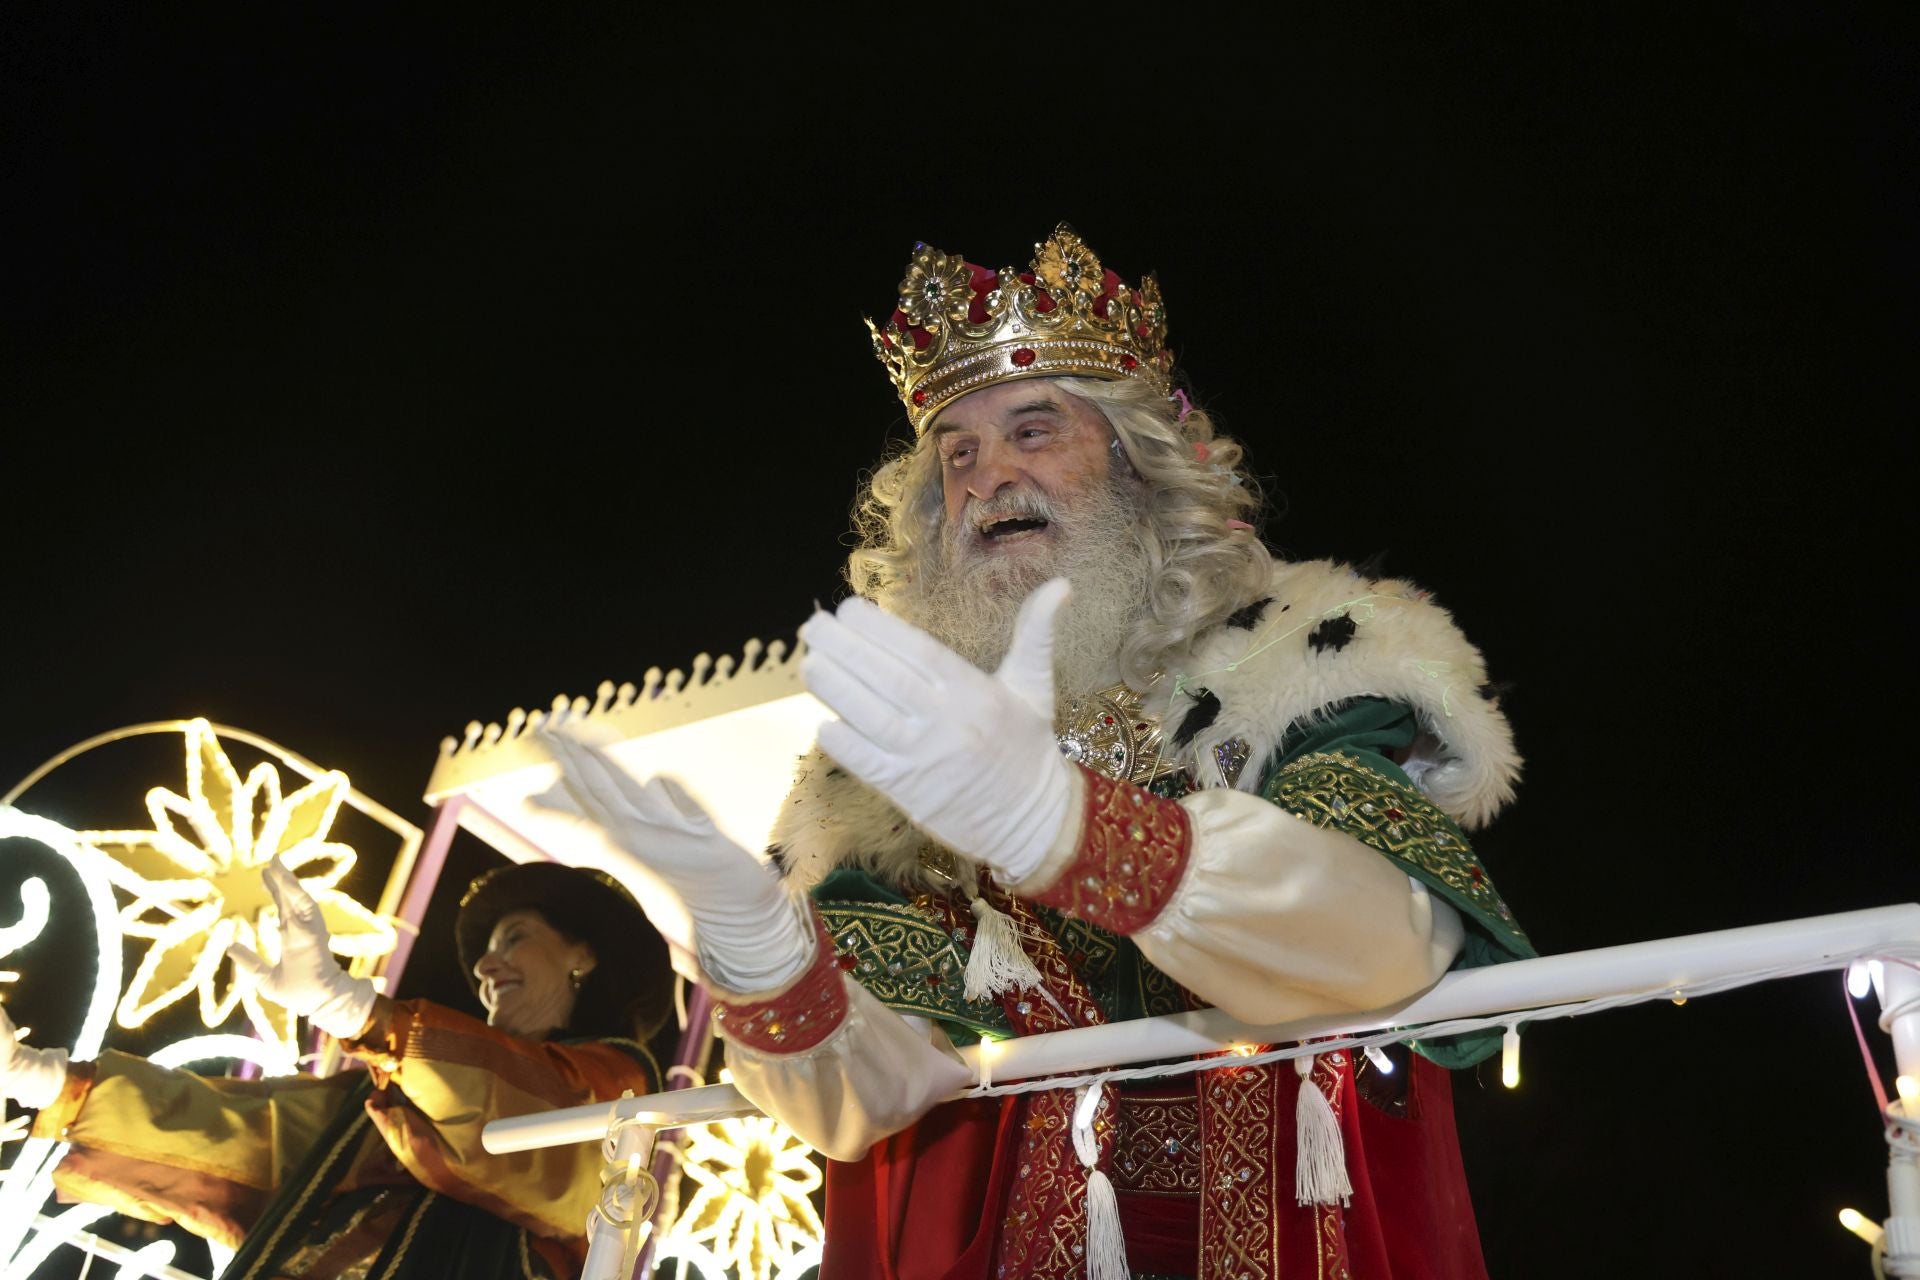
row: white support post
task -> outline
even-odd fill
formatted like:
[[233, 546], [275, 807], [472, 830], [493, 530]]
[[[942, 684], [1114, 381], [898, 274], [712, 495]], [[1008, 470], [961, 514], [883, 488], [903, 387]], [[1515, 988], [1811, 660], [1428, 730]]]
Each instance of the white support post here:
[[[1885, 1274], [1891, 1277], [1920, 1277], [1920, 1133], [1895, 1127], [1888, 1133], [1891, 1149], [1888, 1177], [1889, 1216], [1884, 1225]], [[1920, 1082], [1920, 969], [1895, 962], [1878, 966], [1878, 990], [1885, 1025], [1893, 1041], [1897, 1072]], [[1893, 1104], [1907, 1118], [1920, 1118], [1920, 1106], [1903, 1098]]]
[[[623, 1272], [630, 1269], [642, 1242], [632, 1237], [649, 1229], [658, 1196], [649, 1168], [656, 1130], [644, 1123], [621, 1123], [613, 1130], [599, 1205], [588, 1215], [588, 1252], [582, 1271], [582, 1280], [630, 1280]], [[624, 1183], [629, 1193], [623, 1210], [618, 1204], [618, 1192]]]

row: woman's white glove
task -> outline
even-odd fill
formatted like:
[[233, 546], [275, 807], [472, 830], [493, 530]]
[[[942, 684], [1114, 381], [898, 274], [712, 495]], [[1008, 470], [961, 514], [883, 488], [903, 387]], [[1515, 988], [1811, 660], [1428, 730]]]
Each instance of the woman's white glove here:
[[[675, 779], [660, 775], [640, 783], [601, 748], [569, 731], [546, 731], [540, 736], [561, 768], [561, 789], [583, 817], [600, 828], [614, 847], [663, 883], [683, 902], [695, 932], [701, 969], [722, 986], [741, 994], [780, 988], [801, 973], [813, 959], [815, 940], [805, 906], [781, 887], [774, 871], [720, 831], [706, 811]], [[551, 794], [532, 798], [539, 806], [566, 813]], [[600, 868], [620, 878], [634, 869], [608, 865]]]
[[347, 974], [331, 953], [330, 936], [320, 907], [301, 885], [297, 877], [275, 860], [263, 870], [264, 883], [277, 908], [281, 925], [281, 953], [277, 964], [268, 965], [257, 953], [236, 943], [226, 951], [237, 970], [257, 983], [259, 993], [337, 1039], [351, 1038], [365, 1029], [378, 995], [372, 981]]
[[828, 755], [891, 800], [922, 828], [953, 850], [987, 864], [1011, 884], [1032, 875], [1068, 821], [1072, 794], [1071, 767], [1063, 758], [1054, 738], [1053, 643], [1055, 620], [1071, 589], [1067, 579], [1056, 578], [1035, 589], [1019, 610], [1008, 654], [991, 676], [922, 631], [859, 597], [843, 601], [834, 615], [818, 611], [799, 631], [807, 646], [801, 670], [809, 689], [841, 718], [821, 726], [818, 743]]
[[25, 1107], [38, 1110], [51, 1105], [59, 1096], [66, 1080], [68, 1055], [65, 1049], [37, 1049], [19, 1042], [14, 1024], [0, 1006], [0, 1096], [10, 1097]]

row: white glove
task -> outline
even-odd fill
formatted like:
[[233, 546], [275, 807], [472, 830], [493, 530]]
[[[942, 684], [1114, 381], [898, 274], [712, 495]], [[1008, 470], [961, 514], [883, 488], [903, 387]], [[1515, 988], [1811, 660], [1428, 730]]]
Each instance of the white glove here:
[[988, 675], [920, 630], [859, 597], [845, 600], [833, 615], [818, 611], [799, 632], [807, 647], [801, 670], [809, 689], [841, 718], [820, 728], [819, 745], [828, 755], [894, 802], [922, 828], [953, 850], [987, 864], [1010, 884], [1032, 875], [1068, 821], [1072, 794], [1071, 768], [1055, 743], [1052, 656], [1055, 618], [1072, 590], [1066, 578], [1055, 578], [1035, 590], [1021, 606], [1008, 652], [996, 673]]
[[[701, 968], [720, 985], [743, 994], [776, 989], [801, 974], [814, 957], [815, 938], [804, 904], [782, 889], [773, 870], [718, 830], [708, 814], [675, 779], [661, 775], [640, 783], [601, 748], [570, 732], [549, 730], [539, 735], [562, 770], [560, 788], [572, 808], [553, 792], [532, 798], [536, 805], [560, 812], [576, 811], [601, 829], [616, 848], [668, 886], [684, 903], [696, 936]], [[619, 878], [634, 868], [600, 867]]]
[[226, 951], [238, 971], [255, 981], [262, 996], [309, 1020], [312, 1025], [336, 1039], [352, 1038], [366, 1027], [378, 993], [370, 980], [350, 976], [333, 957], [322, 910], [291, 872], [276, 860], [268, 864], [262, 873], [265, 885], [276, 905], [281, 923], [281, 953], [278, 963], [269, 965], [253, 951], [236, 943]]
[[20, 1043], [14, 1026], [4, 1009], [0, 1006], [0, 1096], [11, 1097], [25, 1107], [38, 1110], [50, 1106], [59, 1096], [66, 1081], [68, 1054], [65, 1049], [37, 1049]]

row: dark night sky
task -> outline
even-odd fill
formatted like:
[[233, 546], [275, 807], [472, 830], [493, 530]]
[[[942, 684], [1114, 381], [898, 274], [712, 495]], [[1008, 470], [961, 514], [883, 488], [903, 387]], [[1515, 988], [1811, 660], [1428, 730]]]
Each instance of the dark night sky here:
[[[1160, 272], [1177, 352], [1201, 398], [1250, 449], [1279, 501], [1263, 532], [1290, 556], [1370, 557], [1434, 590], [1486, 652], [1531, 764], [1519, 803], [1481, 841], [1507, 897], [1548, 952], [1892, 903], [1916, 896], [1905, 809], [1883, 763], [1906, 722], [1906, 575], [1890, 567], [1908, 535], [1912, 260], [1916, 44], [1909, 14], [1761, 3], [1675, 29], [1670, 7], [1466, 8], [1278, 38], [1251, 55], [1244, 32], [1178, 54], [1143, 28], [1124, 47], [1092, 31], [970, 33], [962, 20], [876, 26], [865, 65], [821, 39], [769, 31], [725, 54], [640, 19], [529, 18], [520, 28], [273, 16], [188, 29], [170, 16], [71, 17], [0, 42], [6, 111], [5, 645], [0, 787], [72, 741], [123, 723], [197, 713], [277, 738], [415, 820], [439, 738], [473, 720], [792, 630], [835, 583], [854, 478], [905, 425], [858, 320], [885, 307], [915, 239], [999, 266], [1066, 217], [1125, 276]], [[1541, 1026], [1527, 1037], [1525, 1085], [1508, 1095], [1492, 1067], [1457, 1077], [1464, 1143], [1495, 1276], [1864, 1275], [1866, 1252], [1834, 1224], [1840, 1204], [1884, 1212], [1884, 1149], [1833, 978]], [[417, 989], [463, 998], [450, 965], [421, 956]]]

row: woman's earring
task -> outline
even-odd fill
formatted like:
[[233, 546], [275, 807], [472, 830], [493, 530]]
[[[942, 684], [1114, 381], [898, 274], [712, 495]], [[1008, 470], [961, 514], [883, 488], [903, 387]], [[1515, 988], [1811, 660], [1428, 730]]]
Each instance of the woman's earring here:
[[584, 976], [582, 970], [576, 967], [570, 970], [569, 975], [572, 988], [577, 991], [582, 987]]

